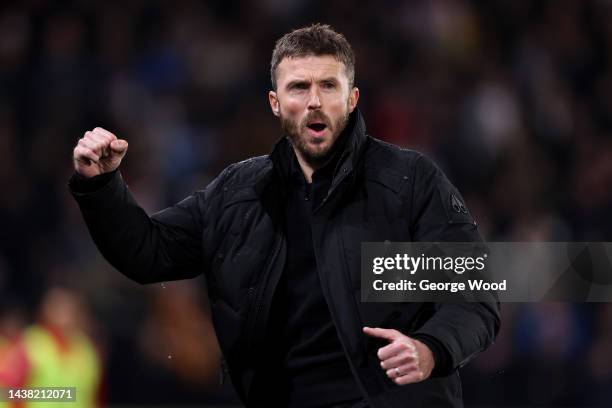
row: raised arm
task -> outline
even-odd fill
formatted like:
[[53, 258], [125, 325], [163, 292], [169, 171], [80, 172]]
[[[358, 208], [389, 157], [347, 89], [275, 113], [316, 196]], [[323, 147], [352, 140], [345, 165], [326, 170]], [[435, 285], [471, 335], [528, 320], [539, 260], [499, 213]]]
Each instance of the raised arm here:
[[73, 151], [75, 173], [70, 180], [69, 185], [72, 194], [78, 203], [92, 238], [103, 256], [116, 268], [128, 277], [140, 283], [149, 283], [195, 277], [203, 271], [205, 267], [202, 250], [204, 192], [197, 192], [177, 204], [149, 217], [132, 196], [119, 171], [119, 166], [127, 151], [128, 143], [101, 127], [85, 133]]

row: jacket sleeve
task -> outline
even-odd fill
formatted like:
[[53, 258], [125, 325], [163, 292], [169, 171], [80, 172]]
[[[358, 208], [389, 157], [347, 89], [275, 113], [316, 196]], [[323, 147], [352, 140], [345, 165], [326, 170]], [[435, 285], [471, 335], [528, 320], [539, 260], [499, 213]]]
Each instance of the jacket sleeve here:
[[202, 242], [204, 223], [203, 217], [206, 191], [196, 192], [175, 205], [150, 216], [139, 206], [126, 185], [119, 171], [103, 175], [88, 179], [84, 179], [75, 173], [68, 182], [71, 193], [77, 202], [93, 240], [104, 257], [123, 274], [140, 283], [150, 283], [195, 277], [205, 269], [206, 261], [203, 257]]
[[[460, 194], [443, 173], [431, 160], [424, 156], [420, 156], [415, 164], [412, 204], [412, 236], [414, 241], [429, 242], [467, 242], [482, 241], [476, 225]], [[496, 298], [486, 302], [435, 303], [433, 316], [412, 334], [416, 338], [427, 340], [426, 344], [436, 342], [447, 352], [444, 367], [436, 367], [435, 374], [446, 375], [464, 365], [480, 352], [488, 348], [494, 341], [500, 326], [500, 305]]]

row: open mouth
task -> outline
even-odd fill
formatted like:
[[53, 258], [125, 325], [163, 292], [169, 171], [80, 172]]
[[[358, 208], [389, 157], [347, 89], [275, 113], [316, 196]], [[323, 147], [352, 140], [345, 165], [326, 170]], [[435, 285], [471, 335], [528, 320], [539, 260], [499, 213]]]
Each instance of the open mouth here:
[[326, 129], [327, 126], [323, 123], [311, 123], [307, 125], [308, 128], [316, 132], [317, 133], [319, 133]]

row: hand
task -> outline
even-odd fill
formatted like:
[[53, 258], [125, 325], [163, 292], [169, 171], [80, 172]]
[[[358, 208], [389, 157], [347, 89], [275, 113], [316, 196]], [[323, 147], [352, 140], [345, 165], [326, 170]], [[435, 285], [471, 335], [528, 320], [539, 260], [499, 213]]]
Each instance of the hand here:
[[397, 384], [402, 385], [419, 382], [429, 378], [433, 369], [435, 364], [432, 352], [426, 345], [419, 341], [411, 338], [394, 329], [375, 328], [363, 327], [364, 333], [370, 336], [385, 339], [391, 343], [379, 349], [377, 354], [381, 362], [380, 365], [386, 372], [387, 376]]
[[127, 141], [119, 139], [112, 133], [97, 126], [94, 130], [85, 132], [84, 137], [79, 140], [77, 145], [73, 151], [73, 159], [75, 171], [81, 175], [88, 178], [113, 171], [118, 168], [127, 151], [128, 145]]

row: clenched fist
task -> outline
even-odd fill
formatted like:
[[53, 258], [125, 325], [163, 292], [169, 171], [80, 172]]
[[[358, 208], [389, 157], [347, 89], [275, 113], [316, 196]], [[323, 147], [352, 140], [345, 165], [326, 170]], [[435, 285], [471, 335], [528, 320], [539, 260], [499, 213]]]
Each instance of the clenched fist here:
[[81, 175], [88, 178], [113, 171], [118, 168], [127, 151], [128, 145], [127, 141], [118, 138], [112, 133], [100, 127], [97, 127], [91, 131], [87, 131], [79, 141], [73, 152], [73, 158], [75, 171]]

